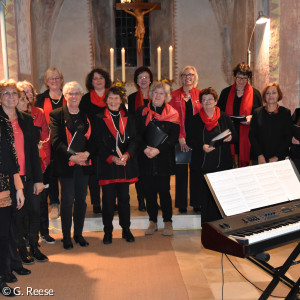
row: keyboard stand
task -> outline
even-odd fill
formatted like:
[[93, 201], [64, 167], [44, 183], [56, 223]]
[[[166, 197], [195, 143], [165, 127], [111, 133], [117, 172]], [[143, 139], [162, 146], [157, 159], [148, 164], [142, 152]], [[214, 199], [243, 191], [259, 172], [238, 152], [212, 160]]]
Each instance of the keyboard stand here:
[[298, 244], [287, 259], [282, 266], [275, 268], [266, 262], [260, 261], [253, 257], [248, 257], [247, 259], [269, 274], [273, 277], [272, 281], [269, 284], [260, 297], [259, 300], [263, 300], [268, 299], [272, 292], [280, 281], [291, 289], [288, 295], [285, 299], [290, 300], [295, 300], [297, 296], [300, 292], [300, 278], [296, 283], [285, 275], [289, 268], [294, 264], [296, 259], [300, 252], [300, 242]]

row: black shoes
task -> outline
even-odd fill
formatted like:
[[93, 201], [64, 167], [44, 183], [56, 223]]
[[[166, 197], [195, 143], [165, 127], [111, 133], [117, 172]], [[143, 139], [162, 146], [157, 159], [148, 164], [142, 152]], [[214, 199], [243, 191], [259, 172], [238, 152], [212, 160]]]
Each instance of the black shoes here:
[[67, 250], [69, 250], [73, 249], [73, 244], [71, 240], [71, 238], [63, 238], [62, 240], [63, 244], [63, 248]]
[[201, 207], [199, 206], [195, 206], [193, 209], [194, 212], [198, 214], [202, 213], [201, 212]]
[[27, 275], [31, 274], [31, 271], [23, 267], [19, 267], [21, 268], [16, 268], [11, 270], [19, 275], [24, 276], [22, 275]]
[[24, 246], [23, 246], [19, 248], [18, 251], [23, 264], [25, 265], [29, 265], [34, 264], [34, 261], [33, 256], [32, 258], [29, 252], [28, 252], [26, 247]]
[[84, 239], [82, 235], [78, 236], [74, 236], [74, 240], [76, 243], [76, 244], [80, 243], [78, 244], [82, 247], [86, 247], [89, 246], [89, 243]]
[[41, 240], [45, 243], [50, 244], [55, 244], [56, 242], [57, 241], [48, 234], [41, 236]]
[[179, 213], [186, 213], [187, 212], [187, 208], [179, 208]]
[[122, 234], [122, 238], [124, 239], [128, 242], [134, 242], [135, 240], [135, 239], [131, 232], [129, 228], [127, 229], [123, 229]]
[[139, 202], [138, 206], [138, 210], [142, 212], [145, 212], [146, 210], [145, 202], [143, 197], [139, 198], [138, 199], [138, 204]]
[[39, 247], [38, 243], [37, 245], [30, 245], [30, 248], [31, 254], [35, 261], [40, 262], [48, 262], [49, 260], [47, 256], [42, 253], [41, 252], [38, 248]]
[[10, 273], [6, 273], [3, 277], [3, 281], [7, 283], [13, 283], [18, 281], [17, 277], [11, 272]]
[[97, 206], [99, 205], [95, 206], [97, 205], [93, 205], [93, 213], [96, 214], [102, 214], [101, 206]]
[[112, 242], [112, 233], [110, 232], [105, 232], [103, 240], [103, 244], [111, 244]]
[[3, 280], [5, 279], [4, 276], [0, 276], [0, 294], [1, 294], [6, 297], [14, 297], [17, 295], [14, 292], [14, 288], [12, 288], [6, 285], [5, 281]]

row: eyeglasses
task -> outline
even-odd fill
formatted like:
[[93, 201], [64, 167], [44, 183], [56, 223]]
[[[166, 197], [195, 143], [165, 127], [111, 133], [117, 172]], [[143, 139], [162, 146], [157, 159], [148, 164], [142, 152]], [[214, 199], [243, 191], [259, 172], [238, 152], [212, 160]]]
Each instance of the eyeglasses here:
[[143, 77], [138, 77], [139, 80], [147, 79], [151, 79], [150, 78], [149, 76], [141, 76]]
[[243, 81], [248, 81], [248, 77], [240, 77], [238, 76], [237, 75], [236, 80]]
[[278, 94], [277, 91], [272, 91], [274, 92], [266, 92], [265, 95], [277, 95]]
[[194, 77], [195, 75], [196, 74], [189, 73], [187, 74], [182, 74], [182, 77], [185, 78], [190, 77]]
[[202, 99], [202, 103], [205, 103], [210, 101], [214, 101], [216, 99], [212, 98], [207, 98], [209, 99]]
[[72, 96], [79, 96], [82, 94], [79, 92], [69, 92], [71, 93], [67, 93], [67, 95]]
[[9, 96], [15, 96], [13, 97], [17, 96], [18, 96], [18, 95], [17, 91], [9, 92], [10, 91], [6, 91], [0, 94], [4, 97], [11, 95]]
[[47, 80], [52, 81], [58, 81], [62, 79], [60, 77], [56, 77], [54, 78], [50, 78]]

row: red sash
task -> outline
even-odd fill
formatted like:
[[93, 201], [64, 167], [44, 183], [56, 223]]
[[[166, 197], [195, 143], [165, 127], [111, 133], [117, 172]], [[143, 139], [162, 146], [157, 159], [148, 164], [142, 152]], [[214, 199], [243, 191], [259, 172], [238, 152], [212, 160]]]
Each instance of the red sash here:
[[161, 115], [154, 111], [150, 109], [150, 104], [149, 102], [148, 106], [143, 109], [142, 114], [143, 116], [147, 114], [148, 112], [148, 114], [146, 118], [145, 125], [147, 126], [152, 119], [154, 118], [160, 121], [167, 121], [180, 125], [180, 122], [179, 115], [176, 109], [175, 110], [172, 106], [167, 103], [166, 103]]
[[[113, 120], [109, 112], [108, 108], [106, 108], [104, 112], [105, 118], [102, 119], [105, 121], [106, 125], [111, 133], [112, 133], [115, 139], [116, 139], [117, 131], [114, 125]], [[123, 136], [124, 134], [124, 129], [126, 128], [128, 116], [125, 116], [125, 112], [121, 107], [120, 109], [121, 113], [119, 119], [119, 131]], [[122, 122], [123, 121], [124, 128], [123, 129]]]
[[213, 117], [211, 118], [209, 118], [205, 111], [204, 112], [203, 106], [200, 110], [199, 114], [205, 126], [206, 130], [210, 131], [218, 125], [218, 120], [220, 117], [220, 111], [219, 107], [215, 107], [215, 111]]
[[[66, 133], [68, 145], [69, 145], [72, 139], [72, 135], [66, 126]], [[89, 119], [87, 119], [89, 126], [89, 127], [85, 135], [86, 139], [89, 140], [91, 133], [91, 127]], [[69, 166], [73, 166], [76, 164], [72, 161], [70, 161], [68, 162]], [[91, 160], [89, 160], [88, 164], [83, 165], [85, 166], [90, 166], [91, 164]]]
[[106, 105], [105, 101], [104, 101], [106, 94], [106, 93], [108, 89], [105, 89], [103, 96], [100, 97], [96, 92], [95, 90], [91, 90], [90, 93], [91, 103], [92, 103], [97, 106], [100, 107], [105, 107]]
[[[249, 125], [240, 124], [239, 148], [239, 167], [243, 167], [249, 165], [250, 157], [250, 143], [248, 135], [249, 135]], [[251, 85], [247, 83], [245, 87], [243, 96], [241, 102], [239, 116], [246, 116], [251, 115], [253, 104], [253, 89]], [[232, 86], [228, 96], [225, 112], [229, 115], [233, 115], [233, 103], [235, 98], [236, 92], [236, 82]], [[234, 145], [231, 143], [231, 152], [234, 158], [235, 154]]]
[[[51, 104], [51, 100], [48, 96], [46, 99], [45, 97], [44, 104], [44, 111], [47, 124], [51, 123], [50, 122], [50, 117], [49, 115], [50, 113], [53, 109], [52, 102]], [[63, 107], [66, 102], [65, 98], [63, 96], [62, 102], [63, 100], [63, 103], [62, 105]]]
[[[140, 88], [137, 92], [135, 99], [135, 111], [140, 107], [145, 105], [144, 98], [141, 90]], [[148, 90], [148, 96], [147, 96], [150, 103], [150, 99], [149, 92]]]

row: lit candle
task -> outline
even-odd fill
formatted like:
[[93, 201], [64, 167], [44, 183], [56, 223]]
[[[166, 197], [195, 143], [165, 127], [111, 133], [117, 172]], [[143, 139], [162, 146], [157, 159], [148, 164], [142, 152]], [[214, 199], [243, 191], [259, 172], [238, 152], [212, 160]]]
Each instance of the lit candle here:
[[173, 79], [173, 48], [171, 45], [169, 48], [169, 81], [172, 81]]
[[110, 71], [111, 81], [114, 82], [114, 49], [112, 48], [110, 48]]
[[125, 83], [125, 49], [123, 48], [121, 49], [122, 65], [122, 82]]
[[161, 49], [159, 46], [157, 49], [157, 69], [158, 67], [157, 72], [157, 80], [160, 81], [161, 79]]

